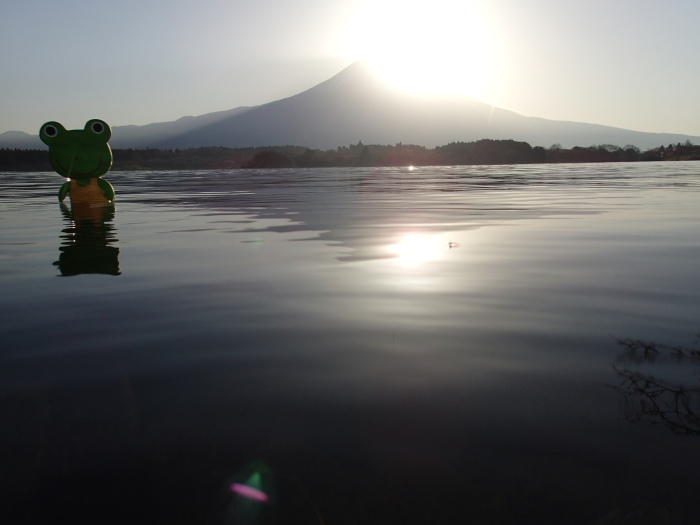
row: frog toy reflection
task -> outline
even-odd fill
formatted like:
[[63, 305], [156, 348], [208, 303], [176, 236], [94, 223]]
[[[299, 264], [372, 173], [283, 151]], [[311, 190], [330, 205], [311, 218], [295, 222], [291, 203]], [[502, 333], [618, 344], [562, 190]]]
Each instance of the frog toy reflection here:
[[114, 206], [89, 207], [80, 203], [74, 203], [70, 210], [65, 204], [61, 203], [61, 208], [65, 221], [65, 226], [60, 236], [59, 259], [53, 263], [59, 268], [61, 276], [73, 276], [83, 274], [105, 274], [115, 276], [121, 275], [119, 260], [119, 248], [114, 244], [119, 241], [116, 237], [116, 229], [113, 223], [115, 214]]
[[47, 122], [40, 128], [40, 138], [49, 148], [49, 157], [51, 165], [57, 173], [69, 179], [61, 186], [58, 197], [61, 203], [68, 194], [72, 205], [81, 204], [91, 207], [109, 206], [113, 202], [115, 193], [112, 185], [100, 177], [108, 172], [112, 164], [112, 153], [108, 143], [111, 136], [111, 129], [103, 120], [93, 119], [87, 122], [82, 130], [67, 130], [58, 122]]

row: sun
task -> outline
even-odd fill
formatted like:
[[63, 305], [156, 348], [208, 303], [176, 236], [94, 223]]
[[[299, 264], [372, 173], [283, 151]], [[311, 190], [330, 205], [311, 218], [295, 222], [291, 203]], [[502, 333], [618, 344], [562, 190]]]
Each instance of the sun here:
[[490, 98], [495, 70], [496, 60], [494, 32], [488, 18], [473, 4], [466, 0], [434, 0], [430, 1], [396, 0], [378, 0], [364, 5], [348, 28], [346, 47], [366, 60], [383, 79], [402, 90], [429, 95], [467, 95], [484, 100]]

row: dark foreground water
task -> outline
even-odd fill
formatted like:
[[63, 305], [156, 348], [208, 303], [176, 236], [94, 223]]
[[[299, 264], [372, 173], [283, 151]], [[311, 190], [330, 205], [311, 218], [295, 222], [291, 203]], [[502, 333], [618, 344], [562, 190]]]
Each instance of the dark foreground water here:
[[327, 524], [537, 523], [542, 524], [696, 523], [700, 514], [700, 224], [700, 163], [667, 163], [430, 168], [111, 173], [106, 176], [117, 191], [116, 212], [60, 209], [55, 197], [62, 179], [52, 173], [0, 174], [0, 523]]

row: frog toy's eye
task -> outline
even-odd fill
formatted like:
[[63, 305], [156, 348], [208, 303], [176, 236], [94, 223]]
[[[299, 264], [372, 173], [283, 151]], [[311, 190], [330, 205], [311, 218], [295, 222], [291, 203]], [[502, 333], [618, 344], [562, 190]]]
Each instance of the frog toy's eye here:
[[111, 136], [111, 130], [108, 124], [100, 119], [94, 119], [87, 122], [84, 129], [100, 137], [104, 142], [108, 141]]
[[44, 143], [48, 144], [61, 133], [66, 130], [60, 123], [56, 122], [47, 122], [41, 127], [40, 132], [40, 138]]

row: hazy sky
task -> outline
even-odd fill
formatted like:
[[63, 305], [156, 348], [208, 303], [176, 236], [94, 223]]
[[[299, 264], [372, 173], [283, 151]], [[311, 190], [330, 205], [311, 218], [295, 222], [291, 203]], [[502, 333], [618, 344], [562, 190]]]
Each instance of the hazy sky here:
[[143, 124], [268, 102], [290, 96], [316, 85], [361, 57], [372, 59], [406, 87], [441, 90], [461, 90], [529, 116], [597, 123], [643, 131], [674, 132], [700, 136], [700, 35], [700, 2], [696, 0], [403, 0], [112, 0], [0, 0], [0, 131], [17, 130], [36, 134], [44, 121], [58, 120], [69, 128], [82, 127], [89, 118], [102, 118], [112, 125]]

